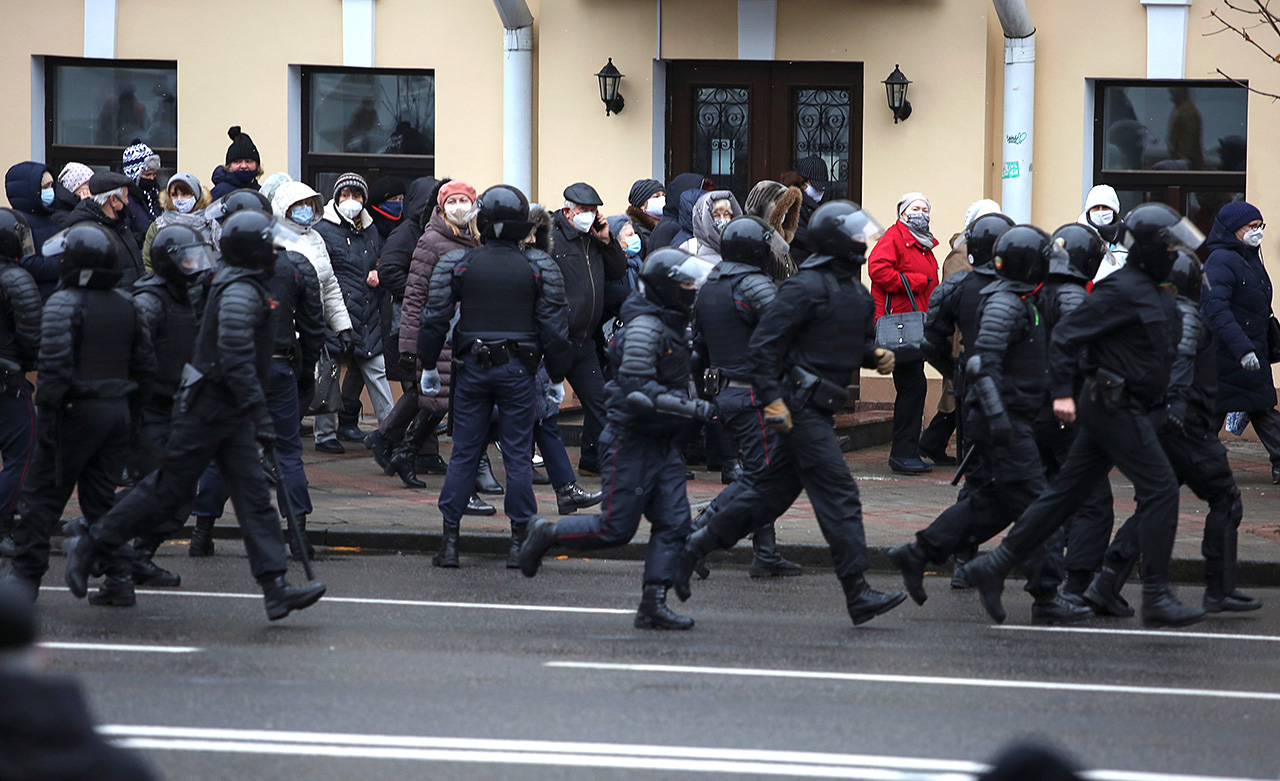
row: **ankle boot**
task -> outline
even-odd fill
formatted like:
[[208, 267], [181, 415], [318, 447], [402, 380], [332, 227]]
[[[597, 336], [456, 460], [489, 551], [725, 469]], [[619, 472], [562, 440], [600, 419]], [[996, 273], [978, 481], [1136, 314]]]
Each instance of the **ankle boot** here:
[[1206, 613], [1237, 612], [1245, 612], [1260, 609], [1262, 605], [1261, 600], [1246, 595], [1235, 589], [1227, 591], [1224, 585], [1222, 575], [1207, 575], [1207, 585], [1203, 598], [1202, 606]]
[[459, 534], [459, 526], [445, 524], [443, 528], [441, 546], [433, 558], [433, 565], [442, 568], [456, 568], [460, 566], [457, 549]]
[[968, 580], [978, 592], [982, 605], [991, 618], [997, 623], [1002, 623], [1007, 616], [1002, 603], [1002, 595], [1005, 578], [1015, 563], [1013, 554], [1002, 545], [985, 554], [981, 555], [965, 565], [966, 576]]
[[544, 518], [536, 518], [528, 523], [526, 535], [517, 556], [517, 562], [523, 575], [530, 578], [536, 576], [544, 556], [556, 542], [556, 524]]
[[917, 605], [923, 605], [927, 599], [927, 594], [924, 587], [923, 579], [928, 562], [927, 555], [917, 542], [911, 542], [893, 548], [887, 553], [892, 564], [901, 572], [907, 592]]
[[847, 610], [855, 626], [865, 623], [875, 617], [891, 610], [901, 604], [907, 598], [907, 594], [901, 591], [897, 591], [886, 594], [871, 588], [862, 575], [857, 575], [841, 581], [846, 597]]
[[[314, 560], [315, 552], [314, 548], [308, 537], [306, 527], [307, 517], [304, 513], [297, 516], [297, 521], [307, 556], [308, 560]], [[287, 537], [291, 558], [296, 561], [302, 561], [302, 554], [292, 533], [286, 529], [285, 536]]]
[[486, 452], [481, 458], [477, 468], [475, 489], [477, 493], [491, 495], [504, 495], [504, 488], [496, 479], [493, 472], [491, 462]]
[[520, 567], [520, 561], [519, 557], [521, 548], [527, 535], [528, 527], [528, 523], [519, 524], [511, 523], [511, 540], [506, 564], [506, 568], [511, 569], [516, 569]]
[[496, 507], [487, 503], [477, 495], [473, 494], [469, 500], [466, 507], [463, 511], [462, 515], [479, 516], [492, 516], [497, 514]]
[[954, 562], [953, 571], [950, 583], [951, 588], [957, 590], [967, 590], [971, 588], [971, 584], [968, 579], [965, 573], [965, 565], [977, 556], [978, 550], [976, 546], [972, 546], [962, 551], [957, 551], [954, 555]]
[[674, 590], [680, 601], [687, 601], [691, 594], [690, 580], [696, 569], [709, 554], [720, 547], [718, 543], [707, 527], [703, 527], [689, 536], [681, 553], [680, 568], [674, 584]]
[[776, 533], [774, 524], [770, 524], [756, 531], [753, 535], [753, 558], [749, 573], [750, 578], [787, 577], [800, 576], [804, 570], [801, 566], [782, 557], [776, 550]]
[[1104, 565], [1083, 593], [1084, 600], [1098, 615], [1125, 618], [1134, 616], [1135, 611], [1119, 593], [1120, 589], [1123, 584], [1116, 569], [1109, 565]]
[[1143, 582], [1142, 623], [1147, 628], [1182, 627], [1194, 624], [1204, 619], [1206, 615], [1204, 610], [1185, 605], [1176, 598], [1167, 582], [1147, 583]]
[[691, 618], [679, 615], [672, 611], [666, 603], [667, 586], [663, 584], [646, 584], [643, 588], [643, 594], [634, 621], [635, 628], [642, 629], [675, 630], [687, 630], [693, 628], [695, 621]]
[[1061, 590], [1063, 597], [1078, 604], [1083, 600], [1083, 596], [1093, 578], [1093, 572], [1086, 570], [1067, 570], [1066, 578]]
[[388, 467], [392, 473], [398, 475], [405, 488], [414, 489], [426, 488], [426, 483], [418, 478], [416, 472], [416, 446], [407, 436], [394, 450], [388, 463]]
[[190, 557], [209, 557], [214, 555], [214, 545], [212, 534], [215, 519], [213, 517], [196, 515], [195, 520], [195, 525], [192, 532], [188, 553]]
[[389, 476], [393, 473], [388, 471], [395, 443], [390, 440], [379, 430], [375, 430], [366, 436], [363, 441], [365, 445], [369, 450], [378, 466]]
[[337, 413], [337, 422], [336, 435], [338, 439], [353, 442], [363, 442], [366, 435], [358, 426], [362, 406], [359, 399], [353, 400], [344, 400], [342, 410]]
[[1093, 610], [1087, 606], [1074, 603], [1054, 591], [1035, 596], [1032, 608], [1032, 623], [1036, 625], [1055, 625], [1070, 624], [1085, 620], [1093, 616]]
[[98, 591], [88, 595], [89, 604], [97, 606], [128, 607], [136, 606], [136, 595], [132, 577], [133, 565], [136, 553], [127, 557], [113, 556], [106, 563], [106, 576]]
[[302, 586], [292, 586], [280, 575], [260, 582], [264, 593], [265, 608], [269, 620], [274, 621], [284, 618], [291, 612], [304, 609], [316, 603], [326, 593], [326, 587], [323, 583], [317, 582]]
[[181, 587], [181, 577], [155, 564], [153, 560], [158, 545], [157, 541], [147, 541], [136, 541], [133, 547], [135, 554], [131, 562], [131, 578], [134, 585], [172, 588]]
[[593, 506], [601, 502], [603, 497], [603, 492], [587, 492], [575, 481], [556, 489], [556, 495], [559, 515], [569, 515], [577, 510]]

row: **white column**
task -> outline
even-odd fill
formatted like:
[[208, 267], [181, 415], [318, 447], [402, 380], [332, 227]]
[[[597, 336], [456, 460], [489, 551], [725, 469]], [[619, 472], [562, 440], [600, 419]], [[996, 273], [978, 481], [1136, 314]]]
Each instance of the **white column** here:
[[342, 0], [343, 54], [343, 66], [348, 67], [373, 67], [375, 59], [374, 55], [375, 35], [375, 0]]
[[738, 0], [738, 58], [742, 60], [773, 60], [775, 55], [777, 7], [777, 0]]
[[1001, 203], [1005, 214], [1018, 223], [1030, 223], [1032, 202], [1032, 171], [1034, 128], [1035, 37], [1033, 33], [1025, 38], [1005, 38], [1003, 122], [1004, 135]]
[[116, 57], [116, 37], [118, 14], [118, 0], [84, 0], [84, 39], [83, 50], [85, 58], [105, 58], [112, 59]]
[[1141, 0], [1147, 11], [1147, 78], [1180, 79], [1185, 78], [1185, 66], [1189, 10], [1193, 0]]

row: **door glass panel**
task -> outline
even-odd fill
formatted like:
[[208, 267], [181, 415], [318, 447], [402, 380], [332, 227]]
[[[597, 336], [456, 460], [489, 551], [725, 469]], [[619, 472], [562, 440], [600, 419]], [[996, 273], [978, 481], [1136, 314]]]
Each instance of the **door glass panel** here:
[[850, 91], [835, 89], [797, 89], [793, 91], [795, 145], [793, 162], [817, 155], [825, 165], [830, 183], [827, 188], [827, 198], [844, 198], [848, 197], [849, 161], [849, 141], [851, 110]]
[[694, 126], [691, 170], [705, 173], [713, 179], [718, 187], [732, 191], [741, 204], [752, 183], [748, 181], [749, 153], [749, 89], [729, 87], [699, 87], [694, 90]]

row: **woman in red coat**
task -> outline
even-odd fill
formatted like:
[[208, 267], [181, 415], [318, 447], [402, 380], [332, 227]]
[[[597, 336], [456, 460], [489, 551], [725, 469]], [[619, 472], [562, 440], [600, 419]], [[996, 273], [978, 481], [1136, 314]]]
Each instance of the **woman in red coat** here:
[[[938, 262], [932, 251], [938, 242], [929, 231], [930, 203], [922, 193], [913, 192], [903, 195], [897, 205], [898, 221], [888, 228], [869, 256], [868, 267], [877, 318], [886, 314], [912, 311], [911, 299], [907, 294], [908, 287], [918, 310], [927, 312], [929, 297], [938, 284]], [[893, 472], [908, 474], [932, 472], [932, 467], [920, 459], [918, 450], [927, 388], [923, 361], [897, 364], [893, 373], [896, 395], [894, 411], [892, 447], [888, 463]]]

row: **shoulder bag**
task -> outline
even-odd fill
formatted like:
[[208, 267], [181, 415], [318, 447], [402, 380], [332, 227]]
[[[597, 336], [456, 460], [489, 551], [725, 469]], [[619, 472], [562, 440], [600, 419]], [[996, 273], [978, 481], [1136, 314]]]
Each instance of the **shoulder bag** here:
[[891, 313], [891, 295], [886, 293], [884, 314], [877, 318], [875, 325], [875, 347], [891, 350], [895, 353], [896, 362], [900, 364], [920, 361], [924, 359], [921, 347], [924, 340], [924, 328], [926, 313], [919, 310], [913, 294], [904, 273], [899, 273], [911, 307], [911, 311], [897, 314]]

